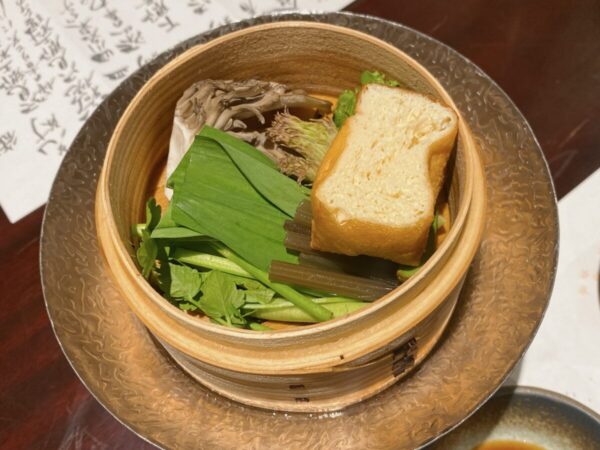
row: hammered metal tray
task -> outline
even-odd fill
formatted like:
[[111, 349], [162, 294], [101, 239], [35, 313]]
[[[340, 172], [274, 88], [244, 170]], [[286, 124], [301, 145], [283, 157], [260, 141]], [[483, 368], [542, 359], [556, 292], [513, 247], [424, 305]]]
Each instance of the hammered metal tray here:
[[[503, 91], [476, 66], [442, 43], [401, 25], [379, 19], [346, 13], [314, 14], [295, 13], [262, 17], [231, 24], [193, 38], [162, 54], [125, 81], [98, 108], [79, 133], [59, 170], [45, 213], [41, 244], [42, 281], [48, 313], [57, 337], [70, 364], [96, 399], [127, 427], [154, 444], [169, 448], [329, 448], [415, 448], [427, 443], [461, 423], [494, 393], [529, 345], [546, 308], [555, 275], [558, 244], [558, 222], [555, 195], [546, 163], [536, 140], [524, 118]], [[488, 216], [482, 245], [465, 283], [456, 312], [443, 339], [433, 353], [411, 376], [371, 399], [334, 414], [285, 414], [246, 407], [214, 394], [187, 376], [169, 357], [127, 307], [105, 270], [98, 250], [94, 220], [94, 199], [96, 183], [111, 132], [132, 96], [155, 71], [189, 47], [247, 26], [279, 20], [306, 20], [327, 22], [363, 31], [387, 41], [413, 56], [436, 76], [452, 96], [473, 131], [482, 154], [488, 186]]]

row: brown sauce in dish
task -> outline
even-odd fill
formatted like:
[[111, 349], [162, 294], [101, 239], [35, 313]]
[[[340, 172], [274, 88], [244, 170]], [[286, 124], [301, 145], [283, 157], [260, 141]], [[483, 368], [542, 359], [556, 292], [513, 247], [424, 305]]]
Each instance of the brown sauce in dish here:
[[539, 446], [534, 444], [527, 443], [511, 440], [496, 440], [492, 441], [485, 442], [473, 448], [473, 450], [545, 450], [544, 447]]

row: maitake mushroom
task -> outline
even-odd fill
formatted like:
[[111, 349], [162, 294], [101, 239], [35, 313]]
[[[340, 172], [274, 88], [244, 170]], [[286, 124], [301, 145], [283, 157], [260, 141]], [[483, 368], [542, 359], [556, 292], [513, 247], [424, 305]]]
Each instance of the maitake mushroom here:
[[204, 125], [227, 131], [257, 147], [278, 164], [281, 171], [301, 179], [305, 177], [308, 169], [304, 158], [289, 151], [273, 142], [265, 131], [247, 131], [247, 125], [244, 120], [255, 118], [262, 124], [266, 123], [264, 113], [272, 111], [298, 107], [315, 109], [323, 116], [331, 111], [331, 103], [311, 96], [299, 89], [293, 90], [282, 84], [251, 79], [243, 81], [223, 80], [204, 80], [196, 83], [186, 90], [176, 105], [173, 128], [171, 136], [167, 166], [167, 177], [173, 172], [191, 145], [196, 135]]

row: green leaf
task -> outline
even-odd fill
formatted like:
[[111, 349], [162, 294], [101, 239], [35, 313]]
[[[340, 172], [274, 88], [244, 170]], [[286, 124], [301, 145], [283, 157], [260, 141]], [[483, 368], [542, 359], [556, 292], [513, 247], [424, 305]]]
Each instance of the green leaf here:
[[204, 126], [199, 136], [209, 137], [218, 142], [245, 177], [258, 192], [274, 205], [291, 218], [293, 217], [300, 202], [307, 198], [300, 184], [278, 171], [272, 161], [265, 156], [258, 150], [245, 142], [226, 133], [207, 126]]
[[250, 321], [249, 326], [252, 330], [259, 331], [273, 331], [273, 329], [267, 326], [257, 322], [251, 322]]
[[244, 298], [245, 302], [252, 303], [256, 303], [267, 304], [271, 302], [274, 298], [275, 292], [266, 288], [261, 289], [257, 289], [247, 290], [243, 291]]
[[176, 185], [172, 201], [172, 218], [177, 224], [222, 242], [248, 261], [266, 271], [273, 258], [297, 263], [297, 257], [287, 252], [284, 245], [285, 233], [283, 225], [288, 216], [275, 207], [258, 192], [254, 188], [219, 144], [215, 141], [202, 136], [197, 136], [189, 151], [189, 161], [184, 181]]
[[423, 264], [432, 256], [436, 249], [436, 243], [438, 231], [441, 225], [440, 225], [443, 220], [443, 216], [442, 216], [435, 210], [434, 216], [428, 237], [425, 252], [423, 256], [421, 261], [421, 265]]
[[244, 325], [246, 322], [239, 309], [244, 303], [243, 294], [237, 290], [235, 283], [223, 273], [216, 271], [211, 271], [204, 282], [202, 288], [203, 295], [200, 299], [199, 304], [203, 312], [211, 318], [218, 321], [223, 320], [229, 325]]
[[[338, 129], [342, 126], [346, 119], [353, 115], [355, 111], [357, 100], [357, 96], [359, 89], [355, 88], [354, 90], [344, 90], [338, 98], [335, 110], [333, 116], [333, 120]], [[372, 83], [381, 84], [393, 87], [400, 86], [400, 83], [394, 80], [390, 80], [385, 77], [385, 75], [377, 71], [363, 71], [361, 74], [360, 81], [361, 85], [364, 85]]]
[[[177, 225], [172, 219], [172, 206], [170, 202], [169, 204], [162, 215], [162, 216], [159, 222], [155, 228], [156, 229], [175, 227], [177, 227]], [[186, 154], [187, 159], [189, 160], [189, 156]], [[184, 172], [183, 172], [182, 176], [186, 173]]]
[[247, 290], [264, 290], [262, 289], [270, 290], [257, 280], [240, 276], [237, 276], [233, 274], [229, 274], [229, 277], [235, 282], [236, 286], [241, 287]]
[[177, 305], [181, 310], [186, 311], [195, 311], [199, 309], [197, 306], [191, 303], [183, 302], [179, 302]]
[[428, 236], [427, 244], [419, 265], [417, 266], [411, 266], [400, 264], [396, 272], [397, 278], [401, 281], [406, 281], [418, 271], [433, 254], [436, 249], [436, 241], [439, 228], [444, 225], [444, 217], [436, 211], [434, 214], [434, 218]]
[[360, 81], [362, 85], [364, 85], [372, 83], [385, 85], [393, 87], [396, 87], [400, 85], [400, 83], [394, 80], [390, 80], [386, 78], [386, 77], [383, 73], [376, 71], [363, 71], [361, 74]]
[[147, 201], [146, 206], [146, 230], [150, 233], [152, 232], [159, 222], [161, 217], [161, 206], [157, 205], [156, 200], [152, 197]]
[[138, 223], [140, 224], [135, 224], [131, 226], [132, 237], [136, 237], [140, 239], [142, 238], [142, 231], [146, 229], [146, 224], [144, 223]]
[[208, 253], [203, 250], [194, 250], [183, 248], [177, 248], [171, 253], [170, 257], [182, 263], [207, 269], [216, 270], [229, 274], [234, 277], [236, 284], [240, 285], [246, 282], [246, 287], [250, 282], [253, 287], [257, 283], [259, 288], [263, 285], [251, 279], [251, 275], [236, 264], [226, 258]]
[[[182, 239], [199, 238], [205, 236], [200, 233], [178, 225], [172, 218], [172, 201], [167, 207], [162, 215], [159, 222], [151, 233], [151, 237], [157, 239]], [[186, 152], [186, 162], [185, 167], [186, 169], [189, 162], [189, 156]], [[182, 183], [185, 171], [179, 174]]]
[[397, 278], [401, 281], [405, 281], [407, 280], [415, 274], [421, 267], [421, 265], [417, 266], [412, 266], [404, 265], [400, 264], [398, 270], [397, 268], [396, 274]]
[[142, 274], [144, 278], [148, 279], [153, 268], [158, 255], [158, 246], [155, 240], [152, 239], [148, 231], [145, 228], [142, 232], [142, 239], [136, 253], [137, 260], [142, 270]]
[[346, 119], [354, 114], [357, 100], [358, 88], [353, 90], [344, 90], [338, 98], [333, 116], [333, 120], [337, 128], [341, 128]]
[[187, 299], [195, 297], [200, 290], [202, 284], [202, 280], [199, 272], [196, 270], [187, 266], [169, 263], [170, 275], [170, 296], [174, 298], [180, 298]]
[[183, 181], [187, 167], [189, 163], [189, 152], [186, 152], [177, 167], [170, 176], [167, 181], [167, 187], [174, 189], [176, 185]]
[[244, 141], [218, 129], [205, 125], [202, 129], [198, 136], [206, 137], [215, 141], [225, 149], [228, 153], [232, 151], [239, 151], [253, 158], [256, 162], [260, 162], [266, 166], [277, 170], [277, 166], [276, 163], [254, 147]]
[[330, 319], [332, 315], [331, 312], [315, 303], [309, 298], [287, 285], [270, 281], [268, 273], [255, 266], [254, 266], [226, 247], [217, 243], [211, 244], [218, 253], [237, 264], [256, 279], [291, 302], [300, 309], [319, 321], [325, 321]]
[[175, 227], [162, 228], [156, 227], [151, 235], [152, 238], [157, 239], [167, 239], [172, 240], [176, 239], [187, 240], [207, 240], [211, 239], [197, 232], [184, 227], [175, 226]]
[[171, 276], [170, 267], [167, 259], [159, 261], [159, 265], [156, 269], [156, 276], [155, 280], [158, 287], [163, 293], [166, 298], [170, 300], [173, 298], [170, 296]]
[[156, 259], [158, 258], [160, 249], [156, 241], [152, 239], [150, 234], [160, 221], [161, 209], [157, 204], [154, 198], [150, 198], [146, 204], [146, 220], [144, 228], [136, 227], [138, 233], [141, 233], [141, 241], [136, 253], [136, 259], [141, 267], [144, 278], [148, 279], [155, 264]]
[[[290, 322], [300, 322], [311, 323], [316, 322], [314, 318], [301, 309], [287, 301], [278, 299], [267, 305], [247, 303], [244, 306], [244, 311], [251, 316], [265, 320], [270, 320]], [[323, 298], [319, 299], [314, 299], [315, 303], [319, 304], [330, 312], [333, 318], [341, 317], [364, 307], [368, 305], [368, 302], [362, 302], [349, 299]]]

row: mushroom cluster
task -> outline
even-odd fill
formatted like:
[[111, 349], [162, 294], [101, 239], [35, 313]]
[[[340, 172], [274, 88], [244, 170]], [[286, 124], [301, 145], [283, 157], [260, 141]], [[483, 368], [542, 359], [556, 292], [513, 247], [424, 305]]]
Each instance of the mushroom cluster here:
[[[314, 169], [307, 161], [306, 157], [296, 150], [287, 146], [283, 135], [278, 142], [272, 136], [281, 136], [281, 133], [269, 133], [267, 129], [249, 129], [248, 120], [257, 120], [261, 125], [265, 125], [265, 113], [275, 111], [287, 112], [288, 108], [305, 108], [315, 110], [319, 116], [324, 117], [331, 112], [332, 106], [330, 102], [309, 95], [304, 90], [292, 89], [280, 83], [252, 79], [240, 81], [208, 79], [196, 82], [185, 91], [176, 106], [167, 165], [167, 176], [173, 172], [191, 145], [196, 135], [205, 124], [227, 132], [254, 145], [276, 163], [282, 172], [294, 176], [300, 180], [314, 175]], [[305, 122], [320, 125], [325, 124], [331, 132], [330, 119], [323, 119], [319, 121]]]

